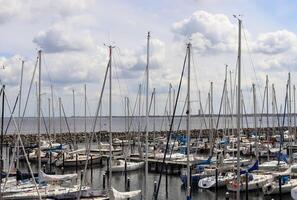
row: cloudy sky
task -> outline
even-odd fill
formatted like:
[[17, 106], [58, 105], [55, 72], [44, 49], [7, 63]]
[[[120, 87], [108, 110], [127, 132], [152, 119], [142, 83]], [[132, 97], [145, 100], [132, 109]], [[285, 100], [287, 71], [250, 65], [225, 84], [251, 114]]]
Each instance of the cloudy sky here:
[[[1, 81], [7, 85], [7, 95], [12, 105], [18, 92], [21, 73], [21, 59], [25, 60], [23, 102], [27, 94], [35, 63], [38, 49], [43, 50], [42, 61], [42, 104], [45, 114], [47, 109], [47, 101], [50, 96], [50, 84], [54, 87], [55, 103], [61, 97], [68, 116], [72, 115], [72, 90], [75, 90], [77, 110], [78, 115], [83, 115], [83, 85], [87, 84], [87, 92], [89, 113], [93, 114], [98, 100], [108, 59], [108, 51], [104, 44], [112, 44], [116, 46], [113, 52], [113, 111], [115, 115], [123, 115], [123, 98], [128, 95], [132, 104], [134, 104], [139, 84], [145, 82], [146, 44], [147, 31], [151, 31], [150, 84], [150, 91], [155, 87], [157, 92], [157, 114], [163, 114], [170, 82], [177, 89], [186, 49], [186, 43], [191, 41], [193, 47], [192, 66], [192, 90], [193, 112], [197, 114], [198, 106], [198, 91], [201, 90], [201, 97], [204, 105], [211, 82], [214, 81], [214, 108], [217, 113], [224, 77], [226, 64], [234, 77], [237, 52], [238, 33], [237, 20], [233, 18], [233, 14], [241, 14], [243, 21], [243, 33], [242, 37], [243, 55], [243, 61], [242, 82], [247, 109], [251, 111], [251, 83], [257, 83], [258, 102], [262, 101], [266, 73], [269, 77], [269, 88], [274, 82], [276, 89], [279, 104], [283, 104], [286, 83], [288, 72], [292, 73], [292, 84], [294, 84], [297, 61], [297, 28], [295, 24], [297, 4], [292, 1], [284, 0], [261, 1], [251, 0], [150, 0], [112, 0], [108, 1], [98, 0], [0, 0], [0, 65], [5, 67], [0, 72]], [[31, 116], [36, 114], [35, 84], [29, 102], [29, 109], [26, 115]], [[107, 113], [107, 103], [108, 91], [105, 92], [103, 113]], [[183, 85], [183, 95], [186, 89]], [[186, 97], [182, 95], [181, 102]]]

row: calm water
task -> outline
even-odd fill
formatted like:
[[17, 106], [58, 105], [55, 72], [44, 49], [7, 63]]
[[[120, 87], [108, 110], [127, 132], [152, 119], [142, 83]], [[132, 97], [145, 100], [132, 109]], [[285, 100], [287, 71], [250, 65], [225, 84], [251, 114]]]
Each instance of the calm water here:
[[[186, 190], [182, 185], [178, 175], [169, 175], [168, 178], [169, 185], [168, 190], [168, 198], [166, 198], [165, 185], [165, 176], [163, 176], [159, 193], [159, 198], [157, 199], [164, 200], [166, 199], [171, 200], [179, 200], [186, 199]], [[215, 199], [220, 200], [224, 200], [225, 198], [226, 189], [220, 189], [216, 195], [215, 190], [193, 189], [192, 194], [192, 200], [210, 200]], [[91, 181], [91, 171], [89, 168], [87, 171], [87, 179], [89, 184], [98, 189], [103, 189], [103, 175], [106, 170], [106, 164], [104, 160], [103, 166], [93, 166], [93, 181]], [[131, 190], [135, 190], [140, 189], [143, 191], [145, 186], [144, 170], [139, 170], [132, 172], [128, 172], [128, 176], [131, 180], [130, 185]], [[125, 191], [125, 178], [124, 173], [114, 173], [112, 179], [113, 187], [120, 191]], [[264, 197], [261, 191], [256, 192], [249, 192], [249, 199], [254, 200], [258, 200], [279, 199], [278, 196], [268, 196]], [[149, 191], [149, 196], [153, 198], [153, 187], [154, 181], [158, 181], [160, 175], [156, 173], [149, 173], [148, 180], [150, 184]], [[20, 167], [23, 172], [27, 172], [27, 166], [25, 162], [20, 163]], [[64, 173], [75, 173], [77, 169], [73, 168], [66, 168]], [[58, 174], [62, 173], [61, 169], [53, 166], [51, 170]], [[31, 165], [34, 172], [37, 172], [37, 167], [36, 163], [32, 163]], [[291, 199], [290, 194], [282, 195], [282, 199]], [[230, 192], [230, 199], [236, 199], [236, 194]], [[5, 172], [8, 168], [8, 159], [5, 159]], [[245, 192], [242, 192], [241, 199], [245, 199]], [[4, 158], [8, 155], [5, 148], [4, 150]], [[49, 171], [49, 166], [47, 166], [45, 171]], [[84, 143], [79, 145], [84, 146]], [[107, 179], [106, 182], [107, 185]]]
[[[159, 199], [167, 199], [171, 200], [182, 199], [186, 199], [185, 189], [182, 187], [181, 182], [178, 176], [169, 175], [169, 179], [168, 198], [165, 197], [165, 176], [163, 176], [159, 194]], [[219, 190], [217, 196], [214, 190], [193, 189], [192, 194], [192, 200], [209, 199], [216, 199], [221, 200], [225, 199], [225, 194], [226, 190], [224, 189]], [[132, 172], [127, 173], [131, 180], [131, 190], [141, 189], [144, 190], [144, 170]], [[101, 189], [102, 187], [102, 178], [107, 166], [94, 166], [93, 187]], [[169, 126], [168, 119], [166, 120], [161, 117], [156, 117], [154, 118], [150, 118], [150, 124], [149, 129], [153, 130], [153, 124], [155, 123], [156, 130], [168, 130]], [[23, 134], [36, 132], [37, 128], [37, 122], [36, 118], [25, 118], [23, 122], [22, 131]], [[124, 174], [119, 173], [113, 175], [112, 180], [113, 186], [120, 191], [124, 191]], [[125, 130], [125, 117], [113, 117], [113, 131], [121, 132]], [[199, 117], [193, 117], [191, 123], [192, 129], [205, 128], [203, 118]], [[150, 173], [148, 178], [150, 185], [149, 190], [149, 194], [152, 198], [153, 192], [153, 183], [158, 180], [160, 174]], [[261, 192], [249, 192], [249, 199], [255, 200], [270, 199], [273, 197], [264, 197]], [[84, 118], [76, 118], [76, 131], [84, 131], [85, 123]], [[243, 126], [247, 128], [247, 122], [249, 127], [251, 127], [253, 122], [253, 117], [249, 117], [243, 121]], [[102, 117], [101, 124], [102, 130], [106, 130], [108, 126], [108, 118]], [[219, 123], [219, 128], [227, 127], [231, 127], [230, 119], [226, 124], [224, 119], [221, 119]], [[54, 121], [55, 125], [55, 129], [57, 133], [60, 131], [60, 119], [56, 117]], [[139, 119], [135, 118], [132, 123], [131, 130], [137, 130], [138, 128]], [[61, 119], [61, 126], [62, 132], [68, 131], [67, 125], [65, 119]], [[94, 119], [92, 118], [87, 118], [87, 131], [91, 130]], [[73, 132], [73, 118], [68, 118], [67, 121], [70, 131]], [[15, 132], [15, 126], [12, 122], [8, 128], [8, 134], [11, 134]], [[49, 122], [47, 117], [42, 123], [42, 129], [45, 133], [45, 123], [48, 131], [48, 126]], [[185, 117], [181, 121], [180, 129], [185, 129], [186, 125]], [[145, 120], [144, 118], [140, 118], [141, 129], [144, 129]], [[181, 118], [177, 116], [174, 126], [177, 128]], [[70, 173], [75, 172], [75, 168], [71, 169], [66, 169], [64, 173]], [[23, 171], [27, 171], [27, 166], [23, 162], [21, 166]], [[291, 199], [290, 194], [286, 195], [283, 195], [283, 199]], [[87, 176], [90, 184], [90, 170], [87, 170]], [[57, 168], [52, 169], [59, 174], [62, 172]], [[95, 129], [100, 131], [99, 120]], [[263, 118], [263, 127], [266, 126], [266, 118]], [[33, 170], [37, 171], [36, 166], [33, 162], [32, 164]], [[50, 132], [53, 132], [53, 122], [51, 122]], [[231, 193], [231, 199], [235, 199], [235, 193]], [[5, 168], [8, 169], [8, 162], [5, 162]], [[242, 195], [242, 199], [245, 199], [245, 194], [243, 191]], [[272, 125], [272, 118], [269, 119], [269, 124]], [[8, 119], [6, 117], [5, 124], [7, 126]], [[4, 151], [4, 157], [8, 154]], [[273, 199], [279, 199], [276, 195]], [[205, 122], [208, 124], [207, 117]], [[235, 126], [235, 119], [234, 124]]]
[[[57, 117], [49, 123], [49, 118], [45, 117], [42, 121], [42, 131], [44, 134], [47, 130], [52, 133], [54, 129], [56, 133], [63, 132], [74, 132], [74, 118], [62, 118], [60, 124], [60, 118]], [[169, 122], [168, 118], [160, 117], [151, 117], [149, 120], [149, 130], [154, 130], [154, 126], [157, 131], [169, 129]], [[21, 133], [37, 133], [37, 118], [31, 117], [26, 117], [23, 121], [21, 129]], [[120, 132], [124, 131], [128, 129], [128, 121], [123, 117], [113, 117], [112, 122], [112, 130], [115, 132]], [[196, 116], [191, 118], [191, 128], [196, 129], [205, 128], [209, 126], [209, 118], [205, 116], [205, 118]], [[130, 119], [130, 130], [134, 131], [138, 130], [139, 123], [142, 131], [144, 130], [145, 124], [145, 118], [143, 117], [139, 118], [135, 117]], [[227, 127], [231, 128], [236, 126], [236, 120], [234, 117], [232, 125], [230, 117], [229, 119], [220, 118], [218, 125], [219, 128]], [[176, 117], [174, 123], [174, 131], [180, 126], [180, 130], [186, 130], [186, 117]], [[96, 131], [108, 129], [108, 117], [102, 117], [101, 120], [99, 118], [96, 124]], [[85, 131], [85, 119], [82, 117], [76, 117], [75, 120], [75, 131]], [[243, 127], [253, 127], [253, 117], [242, 118]], [[7, 131], [8, 134], [14, 133], [16, 129], [15, 126], [16, 122], [17, 124], [19, 119], [15, 118], [15, 123], [12, 119], [9, 125]], [[94, 118], [89, 117], [86, 121], [86, 130], [91, 131], [94, 124]], [[273, 118], [275, 120], [275, 124], [277, 127], [277, 119], [271, 117], [269, 119], [269, 126], [272, 126], [273, 122]], [[267, 127], [267, 122], [266, 117], [263, 117], [262, 122], [262, 127]], [[216, 127], [218, 117], [213, 117], [213, 127]], [[4, 123], [4, 127], [7, 128], [8, 123], [9, 119], [5, 117]], [[258, 118], [258, 126], [260, 126], [260, 118]], [[287, 125], [287, 119], [284, 124]], [[280, 118], [280, 122], [282, 121]]]

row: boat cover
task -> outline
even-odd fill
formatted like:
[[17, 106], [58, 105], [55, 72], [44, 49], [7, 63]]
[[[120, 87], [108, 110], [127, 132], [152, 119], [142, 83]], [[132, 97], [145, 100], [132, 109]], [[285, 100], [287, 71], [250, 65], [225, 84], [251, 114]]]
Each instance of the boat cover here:
[[110, 200], [126, 200], [128, 198], [132, 198], [138, 196], [141, 192], [141, 190], [137, 190], [128, 192], [120, 192], [116, 190], [116, 189], [112, 187], [110, 193]]

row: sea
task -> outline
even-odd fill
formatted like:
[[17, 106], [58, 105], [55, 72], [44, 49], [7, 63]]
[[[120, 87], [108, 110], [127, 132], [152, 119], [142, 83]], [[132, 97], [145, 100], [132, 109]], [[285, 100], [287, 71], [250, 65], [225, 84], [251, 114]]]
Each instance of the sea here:
[[[42, 132], [44, 133], [48, 132], [53, 133], [54, 129], [57, 134], [60, 132], [76, 132], [91, 131], [94, 126], [94, 118], [92, 117], [60, 118], [58, 117], [50, 119], [46, 117], [42, 119]], [[186, 190], [181, 181], [179, 175], [168, 175], [168, 196], [166, 196], [165, 185], [165, 176], [163, 174], [158, 199], [163, 200], [186, 200]], [[4, 123], [4, 130], [9, 134], [15, 133], [17, 124], [21, 124], [21, 133], [24, 134], [37, 132], [37, 118], [31, 117], [27, 117], [22, 120], [5, 118]], [[145, 117], [130, 117], [129, 120], [125, 117], [112, 117], [112, 130], [116, 132], [122, 132], [128, 129], [137, 131], [139, 127], [143, 131], [145, 127]], [[210, 200], [214, 199], [218, 200], [222, 200], [226, 199], [226, 194], [227, 190], [222, 188], [217, 191], [193, 188], [192, 191], [192, 200]], [[87, 179], [89, 184], [94, 188], [99, 189], [103, 189], [103, 175], [106, 170], [106, 163], [101, 166], [93, 166], [93, 176], [91, 180], [91, 169], [87, 169]], [[144, 191], [145, 187], [144, 170], [137, 170], [139, 171], [128, 172], [128, 176], [130, 179], [130, 190], [136, 190], [140, 189]], [[152, 131], [169, 130], [170, 119], [162, 117], [150, 117], [149, 122], [149, 130]], [[125, 191], [125, 177], [124, 173], [115, 173], [112, 177], [112, 183], [113, 187], [120, 191]], [[211, 123], [208, 117], [202, 118], [204, 117], [193, 116], [191, 119], [191, 129], [198, 129], [203, 128]], [[230, 117], [227, 119], [221, 118], [218, 122], [218, 116], [214, 116], [213, 121], [214, 127], [222, 128], [226, 127], [230, 128], [236, 126], [235, 116], [232, 125]], [[248, 200], [279, 199], [279, 196], [264, 196], [261, 191], [253, 191], [248, 193]], [[159, 180], [160, 174], [156, 173], [149, 173], [148, 177], [149, 187], [148, 193], [151, 200], [153, 198], [154, 182]], [[177, 116], [174, 121], [174, 130], [186, 130], [186, 117]], [[108, 129], [108, 117], [103, 117], [98, 119], [95, 128], [96, 131], [102, 130], [103, 131]], [[253, 127], [254, 119], [252, 116], [248, 116], [242, 121], [243, 127]], [[277, 127], [277, 121], [276, 117], [270, 117], [267, 125], [272, 126], [274, 122]], [[20, 166], [22, 171], [28, 172], [28, 168], [27, 164], [23, 162]], [[64, 173], [75, 173], [76, 169], [74, 168], [66, 168]], [[8, 151], [6, 147], [3, 153], [5, 161], [7, 161]], [[62, 173], [61, 169], [53, 167], [52, 170], [58, 174]], [[291, 199], [290, 194], [283, 194], [281, 199]], [[37, 167], [36, 163], [31, 163], [33, 171], [37, 172]], [[230, 192], [230, 199], [236, 199], [236, 193]], [[267, 126], [266, 118], [262, 117], [262, 121], [263, 127]], [[241, 192], [241, 199], [246, 199], [246, 192]], [[260, 117], [258, 117], [258, 126], [260, 126]], [[8, 168], [8, 163], [6, 162], [5, 167], [7, 171]], [[81, 143], [80, 145], [84, 146], [85, 144]], [[49, 170], [47, 165], [46, 170]]]

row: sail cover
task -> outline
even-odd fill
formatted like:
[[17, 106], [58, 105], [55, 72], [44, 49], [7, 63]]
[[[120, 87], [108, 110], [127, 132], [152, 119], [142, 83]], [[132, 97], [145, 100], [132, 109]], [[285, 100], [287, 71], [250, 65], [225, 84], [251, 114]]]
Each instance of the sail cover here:
[[77, 178], [77, 174], [76, 173], [74, 174], [58, 175], [50, 175], [46, 174], [42, 171], [40, 171], [40, 175], [42, 180], [47, 182], [56, 181], [63, 181], [72, 180], [76, 178]]
[[137, 190], [128, 192], [120, 192], [116, 190], [116, 189], [112, 187], [110, 193], [110, 200], [126, 200], [128, 198], [132, 198], [138, 196], [141, 192], [141, 190]]

